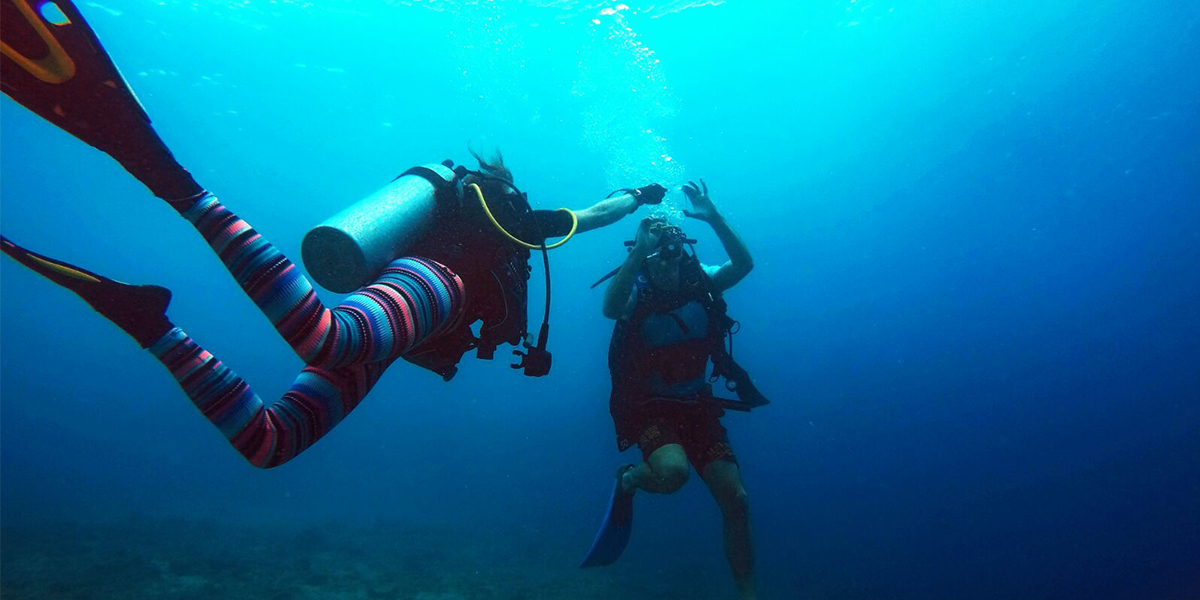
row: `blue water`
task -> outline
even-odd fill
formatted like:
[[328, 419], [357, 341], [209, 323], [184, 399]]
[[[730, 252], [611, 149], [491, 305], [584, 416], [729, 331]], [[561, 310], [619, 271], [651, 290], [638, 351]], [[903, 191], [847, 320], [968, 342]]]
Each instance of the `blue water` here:
[[[757, 269], [726, 296], [741, 325], [737, 354], [774, 403], [758, 413], [725, 417], [751, 496], [762, 598], [1200, 598], [1200, 73], [1200, 4], [1160, 0], [1034, 2], [1030, 0], [614, 3], [378, 1], [106, 2], [80, 6], [182, 164], [284, 252], [297, 258], [305, 230], [412, 165], [449, 158], [468, 163], [467, 141], [499, 147], [535, 206], [582, 208], [615, 188], [704, 177], [718, 206], [751, 246]], [[0, 315], [0, 493], [7, 597], [265, 597], [445, 598], [727, 598], [734, 592], [720, 545], [719, 513], [698, 478], [673, 497], [639, 496], [636, 531], [622, 562], [603, 571], [574, 571], [598, 523], [614, 469], [635, 456], [616, 452], [608, 409], [606, 353], [611, 328], [589, 283], [620, 262], [637, 220], [630, 218], [554, 251], [553, 374], [536, 380], [469, 357], [451, 384], [408, 365], [396, 364], [353, 416], [299, 459], [265, 473], [249, 466], [194, 409], [159, 363], [76, 298], [4, 258]], [[301, 365], [190, 227], [106, 156], [59, 131], [5, 97], [1, 104], [3, 233], [20, 243], [122, 280], [172, 288], [171, 318], [269, 398], [284, 392]], [[678, 215], [686, 201], [675, 191], [664, 209], [696, 236], [706, 263], [724, 260], [711, 231]], [[334, 564], [359, 565], [360, 571], [301, 584], [294, 577]], [[539, 322], [541, 287], [534, 285], [530, 314]]]

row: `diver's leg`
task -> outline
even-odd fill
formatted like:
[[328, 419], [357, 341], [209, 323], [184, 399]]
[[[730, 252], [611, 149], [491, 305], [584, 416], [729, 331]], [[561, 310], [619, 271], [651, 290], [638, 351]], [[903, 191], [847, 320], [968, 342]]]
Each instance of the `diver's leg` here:
[[[147, 348], [170, 370], [183, 390], [201, 411], [252, 464], [266, 469], [286, 462], [314, 443], [335, 426], [364, 398], [392, 360], [328, 369], [310, 367], [304, 369], [288, 393], [270, 407], [266, 406], [244, 381], [172, 324], [166, 315], [171, 292], [159, 286], [135, 286], [116, 281], [74, 265], [24, 249], [5, 238], [0, 238], [0, 249], [25, 266], [77, 294], [104, 316], [135, 338], [142, 347]], [[420, 305], [408, 300], [410, 307]]]
[[464, 304], [464, 291], [461, 279], [447, 268], [433, 261], [412, 257], [401, 258], [388, 265], [378, 280], [348, 297], [342, 304], [331, 310], [325, 307], [300, 269], [246, 223], [221, 204], [215, 196], [205, 193], [194, 198], [171, 203], [203, 236], [239, 284], [306, 364], [326, 368], [390, 360], [402, 355], [424, 339], [442, 331], [461, 315]]
[[670, 443], [655, 448], [643, 462], [626, 471], [622, 477], [622, 488], [627, 491], [639, 489], [654, 493], [668, 494], [679, 490], [687, 481], [689, 474], [688, 460], [682, 446], [676, 443]]
[[329, 370], [312, 367], [304, 368], [288, 392], [268, 408], [239, 376], [198, 345], [176, 326], [148, 349], [169, 369], [183, 390], [201, 412], [251, 464], [261, 468], [270, 468], [288, 461], [309, 447], [331, 430], [360, 403], [392, 361], [386, 361], [345, 367]]
[[723, 532], [726, 555], [742, 600], [753, 600], [756, 596], [753, 575], [754, 560], [749, 513], [749, 500], [740, 477], [738, 465], [734, 460], [720, 459], [711, 462], [702, 468], [701, 475], [719, 506], [723, 517]]

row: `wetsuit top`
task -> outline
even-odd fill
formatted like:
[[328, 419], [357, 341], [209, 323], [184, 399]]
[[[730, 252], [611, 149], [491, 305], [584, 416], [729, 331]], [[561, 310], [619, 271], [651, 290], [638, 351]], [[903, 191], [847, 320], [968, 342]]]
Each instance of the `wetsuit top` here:
[[[529, 251], [504, 238], [480, 211], [469, 210], [460, 217], [445, 220], [417, 244], [415, 252], [446, 264], [466, 279], [473, 279], [476, 271], [486, 273], [509, 261], [523, 279], [527, 276]], [[555, 238], [567, 235], [570, 231], [572, 223], [571, 215], [561, 210], [531, 210], [522, 202], [513, 202], [504, 196], [497, 194], [488, 198], [490, 212], [500, 225], [513, 236], [532, 245], [540, 244], [547, 238]], [[486, 281], [493, 278], [486, 274], [480, 278]]]
[[566, 211], [558, 210], [533, 210], [533, 217], [535, 222], [524, 221], [515, 223], [510, 227], [506, 221], [498, 219], [510, 233], [522, 240], [534, 245], [542, 243], [546, 239], [563, 237], [569, 233], [572, 225], [572, 218]]
[[[468, 211], [459, 218], [445, 220], [414, 246], [414, 254], [443, 263], [460, 276], [467, 291], [467, 304], [458, 326], [420, 349], [419, 356], [407, 356], [407, 360], [447, 377], [452, 376], [462, 354], [476, 345], [470, 325], [477, 320], [482, 320], [479, 347], [492, 347], [501, 343], [518, 344], [528, 328], [527, 305], [530, 251], [504, 238], [480, 211]], [[540, 244], [545, 237], [561, 237], [569, 233], [573, 221], [566, 211], [546, 210], [530, 210], [523, 202], [517, 203], [499, 193], [488, 197], [489, 209], [500, 224], [515, 237], [531, 244]]]

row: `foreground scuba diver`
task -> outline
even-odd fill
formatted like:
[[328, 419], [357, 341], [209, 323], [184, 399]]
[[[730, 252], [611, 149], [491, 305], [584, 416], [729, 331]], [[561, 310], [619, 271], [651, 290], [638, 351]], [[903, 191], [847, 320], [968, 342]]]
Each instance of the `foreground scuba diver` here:
[[[631, 532], [633, 495], [636, 490], [667, 494], [678, 491], [688, 479], [690, 463], [708, 486], [723, 514], [726, 553], [742, 598], [754, 598], [753, 561], [747, 497], [727, 434], [719, 419], [727, 408], [745, 411], [767, 403], [724, 345], [735, 324], [727, 315], [721, 293], [743, 279], [754, 267], [746, 246], [718, 212], [703, 181], [683, 187], [694, 209], [684, 214], [711, 225], [731, 260], [718, 267], [705, 266], [684, 249], [694, 243], [678, 228], [656, 219], [643, 220], [624, 264], [616, 272], [606, 292], [603, 307], [604, 316], [617, 320], [608, 357], [613, 385], [610, 407], [617, 434], [618, 448], [623, 451], [637, 443], [644, 461], [619, 469], [608, 515], [582, 567], [609, 565], [622, 553]], [[714, 398], [709, 382], [724, 376], [727, 389], [738, 392], [739, 401]], [[713, 364], [712, 376], [707, 378], [709, 361]]]
[[[299, 268], [201, 186], [174, 159], [78, 10], [69, 1], [57, 0], [61, 18], [49, 21], [25, 0], [1, 1], [4, 93], [84, 141], [108, 153], [198, 230], [240, 285], [307, 366], [281, 400], [267, 406], [244, 381], [172, 323], [165, 313], [172, 294], [163, 287], [128, 285], [0, 239], [0, 249], [24, 265], [73, 292], [132, 337], [166, 366], [195, 405], [251, 464], [264, 469], [282, 464], [312, 445], [356, 407], [391, 363], [402, 357], [450, 379], [462, 354], [473, 347], [487, 359], [499, 343], [519, 344], [525, 336], [529, 248], [547, 249], [545, 238], [586, 231], [613, 223], [643, 204], [660, 202], [666, 190], [657, 184], [629, 191], [580, 211], [532, 211], [499, 156], [486, 160], [472, 150], [481, 170], [472, 171], [446, 163], [409, 169], [385, 188], [311, 233], [315, 255], [347, 239], [351, 255], [319, 265], [338, 287], [347, 283], [337, 277], [359, 266], [357, 290], [333, 310], [324, 306]], [[519, 367], [534, 377], [548, 373], [551, 358], [544, 348], [548, 329], [544, 322], [536, 345], [524, 343], [528, 351]], [[21, 52], [49, 47], [49, 55], [33, 60]], [[480, 337], [476, 339], [469, 325], [482, 320]]]

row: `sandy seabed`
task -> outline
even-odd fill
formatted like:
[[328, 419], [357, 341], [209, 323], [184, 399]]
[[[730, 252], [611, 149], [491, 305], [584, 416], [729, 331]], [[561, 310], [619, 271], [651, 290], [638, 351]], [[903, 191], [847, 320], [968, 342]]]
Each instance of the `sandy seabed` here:
[[303, 600], [465, 600], [606, 599], [701, 600], [732, 597], [728, 574], [624, 571], [619, 567], [582, 571], [574, 565], [581, 548], [554, 547], [518, 534], [478, 534], [431, 526], [383, 523], [368, 527], [332, 526], [232, 526], [214, 521], [134, 518], [114, 523], [6, 526], [0, 533], [0, 595], [6, 600], [206, 599]]

